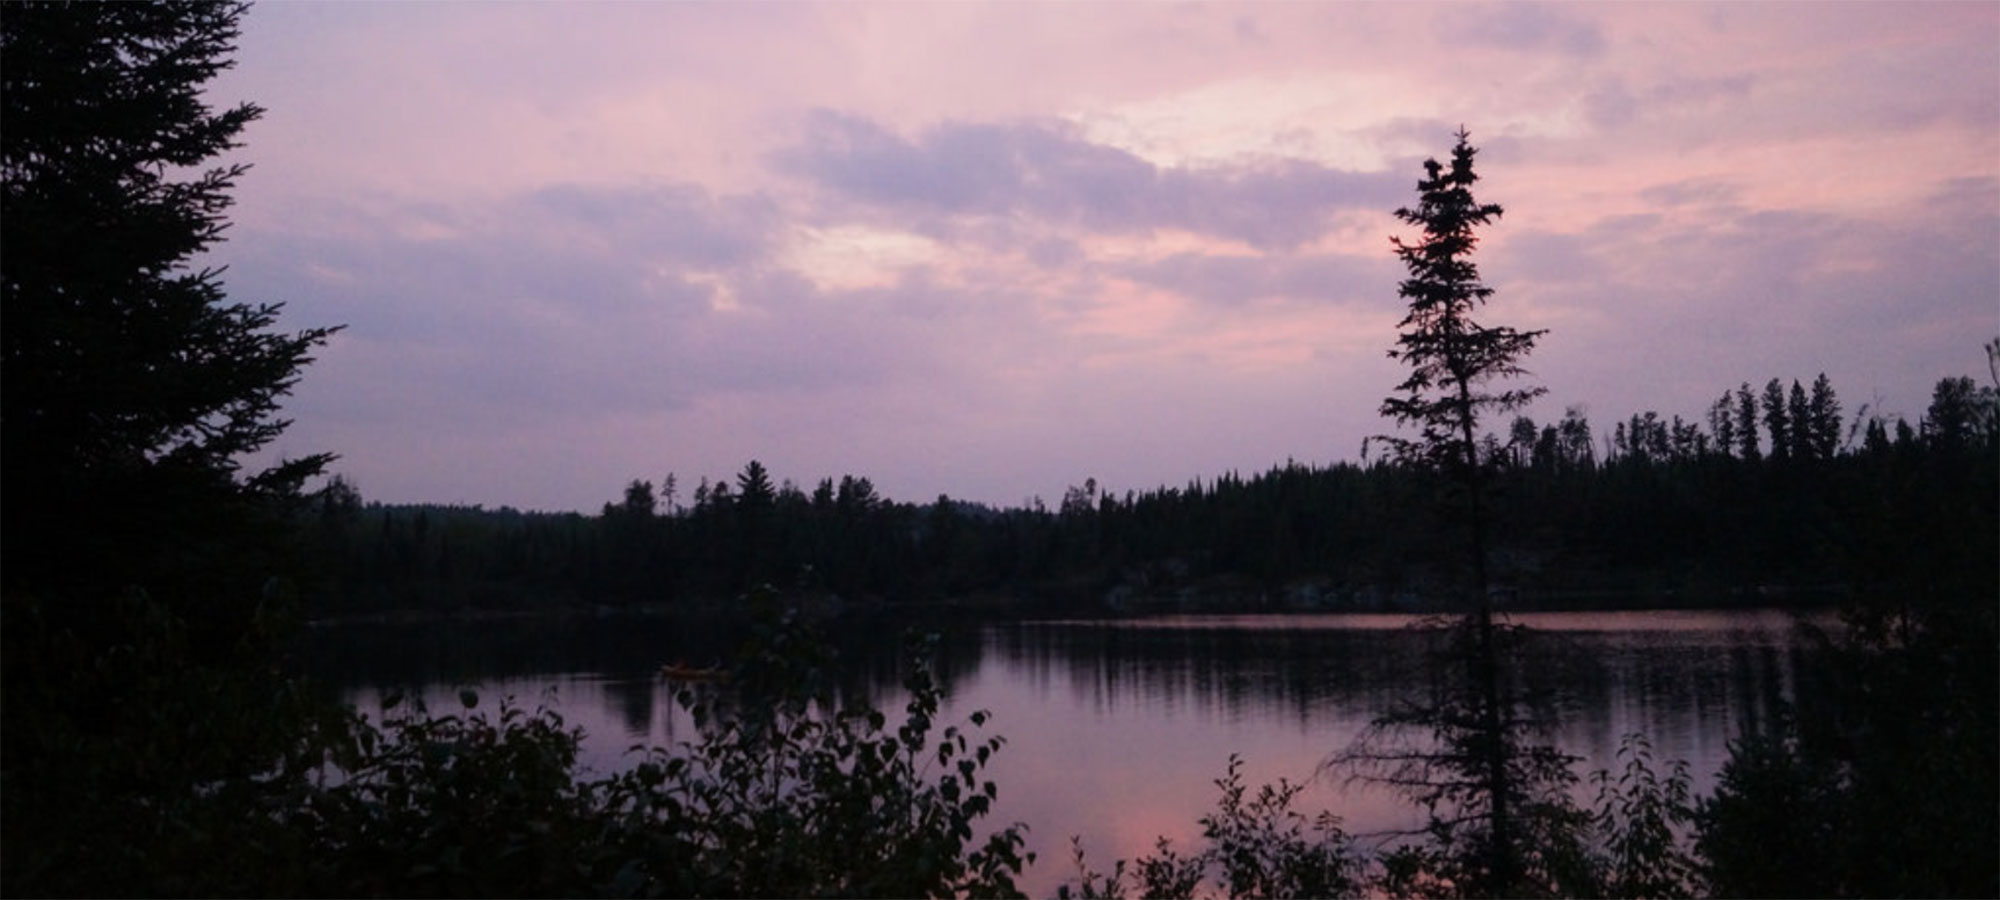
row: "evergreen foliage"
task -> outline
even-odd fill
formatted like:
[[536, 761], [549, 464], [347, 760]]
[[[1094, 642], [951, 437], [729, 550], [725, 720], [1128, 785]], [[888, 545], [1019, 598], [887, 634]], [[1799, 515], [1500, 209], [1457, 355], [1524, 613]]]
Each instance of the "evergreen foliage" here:
[[4, 455], [6, 586], [11, 595], [62, 595], [66, 605], [140, 586], [178, 608], [253, 593], [272, 572], [272, 522], [260, 519], [332, 459], [318, 453], [238, 479], [238, 458], [267, 444], [286, 427], [277, 406], [330, 328], [274, 333], [278, 305], [232, 303], [224, 296], [219, 270], [195, 265], [222, 237], [231, 188], [247, 167], [213, 163], [262, 110], [248, 103], [216, 111], [201, 96], [204, 83], [229, 65], [242, 6], [199, 2], [96, 4], [15, 3], [0, 20], [0, 245], [5, 245], [4, 296], [7, 324], [0, 341], [7, 390], [0, 399], [0, 455]]
[[1398, 423], [1418, 426], [1419, 438], [1379, 437], [1400, 460], [1445, 472], [1462, 483], [1477, 483], [1480, 464], [1477, 436], [1482, 413], [1516, 410], [1544, 392], [1541, 388], [1488, 389], [1492, 381], [1525, 374], [1519, 363], [1544, 332], [1482, 325], [1472, 317], [1494, 292], [1480, 281], [1476, 265], [1469, 258], [1478, 243], [1474, 229], [1502, 216], [1500, 205], [1477, 203], [1470, 191], [1478, 179], [1472, 168], [1476, 149], [1469, 144], [1469, 133], [1461, 130], [1448, 168], [1434, 160], [1425, 161], [1426, 178], [1418, 183], [1419, 206], [1396, 210], [1399, 220], [1422, 227], [1422, 238], [1412, 245], [1392, 237], [1392, 243], [1411, 276], [1399, 285], [1399, 295], [1409, 301], [1396, 346], [1388, 355], [1409, 365], [1411, 372], [1398, 389], [1403, 395], [1386, 399], [1380, 412]]
[[2000, 748], [2000, 638], [1990, 594], [1956, 596], [1951, 603], [1923, 603], [1904, 593], [1861, 597], [1846, 610], [1848, 628], [1826, 648], [1826, 678], [1787, 716], [1770, 728], [1738, 737], [1714, 795], [1700, 803], [1698, 852], [1705, 877], [1717, 897], [2000, 896]]
[[1516, 410], [1544, 392], [1539, 387], [1494, 389], [1491, 383], [1526, 374], [1520, 363], [1544, 332], [1478, 324], [1472, 314], [1492, 296], [1469, 258], [1477, 242], [1474, 230], [1503, 214], [1501, 207], [1473, 199], [1475, 149], [1461, 128], [1448, 170], [1435, 160], [1426, 160], [1418, 207], [1397, 210], [1398, 219], [1423, 229], [1419, 243], [1391, 240], [1409, 275], [1398, 290], [1409, 306], [1391, 357], [1410, 365], [1410, 375], [1382, 405], [1381, 414], [1420, 430], [1417, 439], [1385, 438], [1399, 462], [1442, 475], [1461, 496], [1470, 562], [1469, 599], [1463, 619], [1442, 629], [1453, 637], [1447, 652], [1430, 661], [1434, 687], [1420, 703], [1378, 716], [1369, 734], [1340, 756], [1361, 775], [1390, 784], [1427, 808], [1436, 851], [1412, 869], [1441, 866], [1428, 874], [1474, 896], [1515, 896], [1561, 890], [1561, 858], [1566, 855], [1579, 816], [1566, 803], [1571, 759], [1543, 741], [1548, 726], [1519, 687], [1518, 630], [1495, 622], [1489, 574], [1486, 489], [1499, 456], [1478, 440], [1482, 414]]
[[0, 14], [0, 293], [7, 327], [0, 334], [0, 486], [5, 564], [0, 577], [6, 727], [0, 734], [0, 830], [6, 837], [5, 893], [245, 893], [240, 864], [293, 846], [269, 816], [294, 802], [301, 773], [314, 765], [322, 732], [339, 729], [339, 714], [283, 674], [277, 643], [297, 614], [295, 528], [301, 485], [331, 459], [317, 454], [242, 476], [240, 457], [266, 445], [286, 428], [277, 406], [331, 328], [275, 333], [277, 305], [232, 303], [203, 257], [222, 238], [230, 191], [245, 166], [216, 163], [260, 110], [249, 103], [215, 111], [202, 97], [203, 84], [229, 65], [242, 6], [196, 2], [9, 4]]

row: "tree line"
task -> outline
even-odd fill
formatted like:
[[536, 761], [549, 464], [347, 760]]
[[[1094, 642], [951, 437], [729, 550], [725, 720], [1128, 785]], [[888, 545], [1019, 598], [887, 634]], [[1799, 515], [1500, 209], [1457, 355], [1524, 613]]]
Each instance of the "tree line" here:
[[[1447, 580], [1455, 563], [1451, 529], [1432, 502], [1439, 486], [1384, 458], [1316, 465], [1290, 461], [1247, 477], [1233, 472], [1179, 486], [1117, 493], [1088, 478], [1051, 506], [1038, 499], [1004, 510], [947, 497], [916, 504], [885, 498], [866, 477], [823, 478], [808, 490], [752, 461], [732, 478], [634, 480], [595, 515], [365, 502], [352, 484], [337, 478], [307, 513], [314, 611], [325, 614], [611, 606], [677, 607], [725, 604], [760, 583], [839, 597], [852, 603], [1143, 608], [1150, 604], [1308, 609], [1422, 608]], [[1798, 380], [1725, 390], [1701, 422], [1648, 411], [1602, 426], [1574, 407], [1553, 423], [1516, 415], [1504, 433], [1483, 433], [1475, 443], [1491, 471], [1490, 514], [1510, 526], [1490, 540], [1494, 581], [1531, 603], [1780, 602], [1799, 591], [1840, 591], [1906, 574], [1921, 558], [1992, 535], [1992, 460], [2000, 435], [1995, 389], [1965, 376], [1942, 378], [1917, 423], [1863, 409], [1849, 418], [1823, 373], [1805, 389]]]
[[[1582, 413], [1475, 438], [1479, 411], [1511, 411], [1521, 391], [1482, 394], [1484, 373], [1509, 375], [1535, 335], [1463, 326], [1481, 293], [1466, 231], [1499, 211], [1470, 202], [1471, 150], [1462, 131], [1449, 173], [1429, 162], [1411, 264], [1405, 356], [1417, 376], [1384, 412], [1426, 430], [1387, 461], [1300, 466], [1118, 496], [1087, 480], [1053, 508], [893, 503], [853, 476], [798, 490], [752, 463], [733, 479], [697, 485], [684, 508], [675, 483], [636, 481], [598, 516], [366, 505], [346, 483], [307, 495], [326, 454], [246, 475], [236, 461], [284, 430], [276, 406], [331, 329], [273, 332], [278, 307], [229, 303], [213, 271], [188, 268], [220, 235], [237, 166], [201, 171], [261, 110], [208, 108], [199, 87], [228, 65], [244, 6], [167, 0], [132, 4], [14, 4], [0, 16], [0, 226], [7, 328], [1, 335], [6, 567], [1, 571], [0, 892], [22, 895], [203, 895], [1010, 896], [1031, 857], [1017, 827], [974, 836], [1002, 791], [985, 769], [1002, 744], [981, 712], [942, 728], [922, 640], [914, 641], [898, 720], [832, 691], [831, 662], [792, 602], [818, 594], [917, 604], [992, 593], [1088, 603], [1241, 591], [1244, 598], [1350, 603], [1435, 593], [1476, 612], [1445, 628], [1413, 702], [1384, 715], [1352, 761], [1376, 761], [1431, 813], [1428, 832], [1377, 855], [1357, 848], [1330, 812], [1308, 819], [1288, 782], [1249, 789], [1231, 764], [1199, 844], [1093, 870], [1079, 847], [1072, 893], [1093, 896], [1495, 895], [1994, 896], [2000, 763], [1994, 391], [1946, 378], [1917, 426], [1865, 417], [1839, 445], [1825, 442], [1838, 408], [1831, 389], [1736, 388], [1706, 432], [1648, 414], [1615, 425], [1600, 453]], [[1684, 770], [1660, 772], [1637, 741], [1590, 806], [1570, 800], [1571, 761], [1537, 741], [1530, 699], [1509, 684], [1533, 635], [1494, 621], [1495, 590], [1688, 589], [1821, 582], [1844, 585], [1845, 633], [1825, 641], [1826, 677], [1780, 725], [1741, 736], [1712, 798], [1689, 798]], [[306, 611], [678, 602], [740, 595], [756, 621], [722, 689], [678, 692], [699, 734], [608, 777], [578, 768], [579, 735], [552, 712], [487, 707], [468, 689], [453, 712], [393, 707], [379, 724], [330, 700], [297, 672], [285, 650]]]

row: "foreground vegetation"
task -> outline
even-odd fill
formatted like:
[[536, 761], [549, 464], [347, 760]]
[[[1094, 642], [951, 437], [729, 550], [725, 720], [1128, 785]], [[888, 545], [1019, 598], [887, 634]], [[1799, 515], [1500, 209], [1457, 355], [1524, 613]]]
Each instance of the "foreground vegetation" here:
[[[1030, 866], [1068, 871], [1061, 891], [1080, 897], [1469, 896], [1485, 857], [1465, 835], [1443, 827], [1380, 851], [1342, 831], [1337, 810], [1297, 809], [1298, 784], [1246, 785], [1232, 760], [1194, 846], [1165, 843], [1139, 860], [1092, 860], [1083, 846], [1051, 859], [1065, 835], [1031, 835], [991, 819], [1007, 794], [983, 770], [1007, 746], [987, 716], [941, 723], [923, 639], [910, 640], [903, 710], [892, 717], [834, 689], [838, 662], [810, 627], [765, 596], [745, 601], [763, 609], [723, 683], [690, 685], [675, 696], [699, 727], [679, 746], [636, 748], [623, 772], [590, 775], [577, 766], [580, 735], [555, 713], [465, 693], [462, 709], [432, 712], [392, 698], [381, 722], [327, 704], [280, 670], [201, 665], [188, 658], [184, 630], [159, 609], [133, 608], [129, 632], [93, 660], [38, 658], [40, 677], [9, 687], [4, 891], [18, 895], [513, 896], [1013, 896]], [[1992, 610], [1959, 606], [1895, 611], [1852, 609], [1853, 629], [1821, 650], [1827, 679], [1780, 725], [1739, 739], [1711, 797], [1691, 796], [1686, 766], [1653, 759], [1642, 738], [1627, 739], [1619, 771], [1581, 774], [1563, 759], [1558, 790], [1522, 807], [1530, 884], [1547, 897], [1986, 895], [2000, 885], [1995, 858], [1996, 643]], [[9, 621], [7, 655], [56, 644]], [[73, 705], [95, 699], [127, 711], [110, 717]]]
[[[900, 720], [833, 691], [829, 651], [772, 591], [743, 593], [758, 623], [721, 684], [678, 694], [698, 733], [678, 747], [637, 748], [630, 768], [605, 776], [578, 769], [579, 734], [554, 713], [462, 695], [462, 710], [438, 713], [399, 702], [377, 723], [326, 699], [283, 654], [305, 612], [504, 605], [571, 590], [579, 602], [619, 604], [650, 596], [728, 596], [766, 576], [858, 598], [925, 600], [987, 590], [1168, 593], [1212, 579], [1250, 579], [1259, 595], [1302, 575], [1328, 578], [1339, 601], [1453, 582], [1454, 519], [1428, 502], [1439, 486], [1421, 464], [1281, 468], [1265, 476], [1115, 498], [1088, 482], [1053, 511], [888, 504], [852, 477], [805, 496], [751, 464], [735, 484], [698, 487], [689, 511], [639, 481], [599, 518], [362, 509], [351, 489], [302, 492], [331, 459], [319, 454], [244, 476], [236, 462], [283, 431], [276, 405], [331, 330], [273, 333], [277, 307], [229, 304], [212, 272], [187, 267], [218, 239], [238, 166], [199, 172], [260, 110], [207, 108], [199, 86], [227, 65], [242, 7], [195, 2], [11, 5], [0, 18], [5, 211], [4, 458], [6, 568], [0, 572], [0, 891], [10, 895], [511, 896], [1007, 896], [1034, 860], [1020, 827], [989, 823], [1003, 788], [983, 774], [1003, 743], [980, 713], [941, 728], [923, 640], [914, 640]], [[1658, 765], [1636, 738], [1589, 806], [1574, 801], [1574, 760], [1540, 744], [1526, 698], [1501, 684], [1530, 636], [1498, 624], [1481, 589], [1478, 615], [1444, 626], [1432, 691], [1385, 715], [1346, 761], [1406, 781], [1431, 828], [1378, 854], [1356, 845], [1333, 814], [1295, 810], [1296, 785], [1246, 786], [1232, 762], [1198, 846], [1095, 866], [1077, 846], [1070, 895], [1999, 895], [1994, 501], [1995, 403], [1966, 379], [1945, 380], [1919, 430], [1867, 418], [1861, 442], [1834, 443], [1832, 390], [1739, 392], [1704, 434], [1648, 415], [1617, 428], [1602, 460], [1580, 415], [1548, 428], [1517, 421], [1511, 441], [1474, 441], [1470, 404], [1435, 407], [1459, 432], [1447, 454], [1525, 538], [1473, 545], [1473, 568], [1497, 559], [1494, 582], [1544, 588], [1841, 583], [1850, 629], [1823, 649], [1828, 675], [1782, 724], [1740, 739], [1713, 798], [1691, 798], [1685, 768]]]

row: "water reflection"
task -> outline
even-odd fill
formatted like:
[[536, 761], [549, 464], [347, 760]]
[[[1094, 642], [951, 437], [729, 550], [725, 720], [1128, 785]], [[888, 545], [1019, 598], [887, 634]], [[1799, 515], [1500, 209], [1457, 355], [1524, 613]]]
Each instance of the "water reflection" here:
[[[1028, 823], [1030, 846], [1043, 857], [1024, 887], [1047, 894], [1068, 875], [1067, 838], [1080, 834], [1101, 869], [1112, 858], [1149, 852], [1157, 834], [1191, 842], [1231, 752], [1244, 755], [1249, 780], [1309, 779], [1322, 761], [1356, 737], [1376, 713], [1424, 683], [1427, 641], [1404, 616], [1193, 616], [1093, 622], [1016, 622], [944, 628], [936, 670], [948, 701], [941, 722], [958, 722], [977, 708], [994, 713], [989, 727], [1009, 740], [989, 771], [1002, 788], [995, 819]], [[634, 743], [670, 744], [693, 737], [693, 729], [656, 672], [664, 661], [726, 659], [745, 635], [739, 626], [720, 621], [578, 619], [559, 622], [492, 622], [467, 625], [344, 629], [320, 633], [311, 648], [312, 665], [366, 712], [391, 687], [413, 688], [437, 709], [453, 708], [459, 685], [554, 709], [588, 733], [582, 762], [600, 772], [623, 766]], [[1790, 616], [1778, 612], [1525, 613], [1515, 618], [1544, 634], [1534, 675], [1558, 690], [1562, 713], [1556, 741], [1592, 768], [1611, 767], [1624, 734], [1645, 733], [1661, 759], [1687, 759], [1699, 792], [1708, 790], [1737, 729], [1765, 722], [1799, 689], [1807, 655]], [[894, 714], [904, 702], [897, 625], [845, 620], [830, 627], [844, 692]], [[1333, 808], [1354, 832], [1416, 825], [1418, 814], [1392, 797], [1322, 779], [1302, 799], [1309, 809]]]

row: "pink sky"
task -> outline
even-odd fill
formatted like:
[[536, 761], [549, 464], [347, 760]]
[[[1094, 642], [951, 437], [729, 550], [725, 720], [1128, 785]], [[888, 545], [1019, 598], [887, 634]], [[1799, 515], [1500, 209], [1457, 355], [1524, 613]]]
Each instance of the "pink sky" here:
[[264, 3], [246, 15], [237, 68], [216, 83], [217, 101], [254, 100], [269, 112], [248, 130], [231, 240], [218, 251], [236, 300], [286, 302], [289, 325], [347, 324], [298, 385], [276, 455], [331, 451], [368, 499], [593, 510], [634, 479], [730, 477], [752, 457], [799, 484], [855, 473], [901, 501], [951, 496], [1010, 506], [1093, 478], [1121, 493], [1298, 461], [1353, 460], [1401, 370], [1384, 357], [1402, 309], [1388, 241], [1427, 156], [1445, 154], [1460, 123], [1480, 147], [1481, 198], [1508, 208], [1479, 250], [1494, 322], [1552, 329], [1528, 364], [1550, 393], [1529, 413], [1544, 422], [1581, 403], [1600, 429], [1646, 408], [1696, 418], [1725, 387], [1828, 373], [1851, 416], [1861, 405], [1917, 419], [1938, 377], [1986, 373], [1982, 344], [2000, 334], [2000, 4], [798, 3]]

